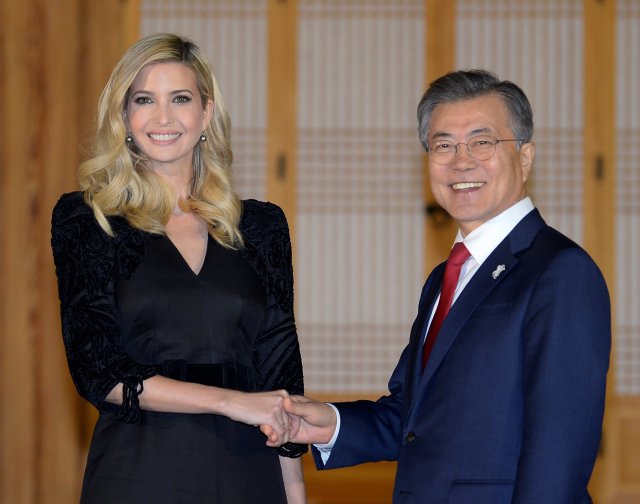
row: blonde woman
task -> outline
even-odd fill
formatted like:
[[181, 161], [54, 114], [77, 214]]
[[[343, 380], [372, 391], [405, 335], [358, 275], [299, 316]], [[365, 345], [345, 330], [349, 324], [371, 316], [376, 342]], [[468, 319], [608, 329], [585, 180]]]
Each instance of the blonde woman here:
[[[302, 366], [293, 315], [293, 283], [288, 228], [283, 212], [274, 205], [253, 200], [240, 201], [231, 187], [228, 173], [232, 161], [229, 120], [211, 67], [196, 44], [170, 33], [143, 38], [126, 52], [115, 68], [99, 100], [93, 157], [79, 167], [80, 192], [64, 194], [52, 212], [52, 245], [58, 279], [63, 337], [71, 375], [80, 394], [100, 410], [88, 457], [81, 498], [84, 503], [301, 503], [305, 501], [300, 458], [307, 446], [288, 443], [289, 418], [282, 408], [283, 398], [303, 392]], [[268, 426], [266, 438], [255, 425]], [[266, 445], [285, 442], [279, 450]]]

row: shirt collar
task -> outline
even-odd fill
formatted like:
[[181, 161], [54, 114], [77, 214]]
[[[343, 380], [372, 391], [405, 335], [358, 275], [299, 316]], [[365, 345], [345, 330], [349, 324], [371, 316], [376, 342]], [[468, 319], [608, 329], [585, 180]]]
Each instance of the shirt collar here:
[[534, 209], [534, 205], [529, 197], [525, 197], [495, 217], [487, 221], [474, 230], [465, 237], [463, 237], [459, 229], [454, 243], [463, 241], [473, 258], [481, 265], [493, 251], [515, 227], [530, 211]]

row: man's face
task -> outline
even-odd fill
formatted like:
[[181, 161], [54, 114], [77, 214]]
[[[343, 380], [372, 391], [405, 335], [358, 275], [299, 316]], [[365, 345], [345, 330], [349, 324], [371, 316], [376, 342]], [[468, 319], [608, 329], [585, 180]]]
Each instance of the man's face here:
[[[493, 156], [481, 162], [469, 154], [466, 145], [459, 145], [454, 159], [447, 165], [438, 164], [429, 156], [428, 168], [432, 192], [436, 200], [457, 222], [463, 234], [468, 234], [483, 223], [497, 215], [525, 197], [525, 184], [531, 168], [535, 151], [533, 143], [524, 144], [519, 151], [515, 142], [498, 142]], [[502, 139], [513, 139], [514, 135], [511, 129], [507, 107], [497, 95], [488, 95], [482, 97], [437, 105], [432, 115], [428, 143], [432, 150], [437, 143], [445, 142], [451, 144], [466, 143], [479, 135]]]

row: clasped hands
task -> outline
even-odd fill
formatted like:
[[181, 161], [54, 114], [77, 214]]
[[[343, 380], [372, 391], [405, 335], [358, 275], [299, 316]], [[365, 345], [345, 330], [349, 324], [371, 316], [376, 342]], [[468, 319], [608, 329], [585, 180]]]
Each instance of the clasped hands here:
[[[307, 444], [313, 443], [318, 444], [328, 443], [332, 438], [336, 428], [337, 419], [334, 409], [326, 403], [318, 401], [302, 396], [291, 396], [284, 390], [265, 393], [278, 396], [272, 404], [272, 410], [267, 421], [258, 424], [261, 431], [267, 438], [266, 445], [272, 447], [278, 447], [288, 442]], [[255, 394], [259, 397], [262, 394]]]

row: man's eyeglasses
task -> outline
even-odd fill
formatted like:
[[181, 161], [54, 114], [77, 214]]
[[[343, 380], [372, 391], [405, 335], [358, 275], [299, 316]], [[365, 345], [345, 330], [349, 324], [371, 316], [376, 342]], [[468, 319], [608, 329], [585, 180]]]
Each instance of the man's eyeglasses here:
[[489, 136], [478, 136], [473, 138], [466, 143], [459, 143], [455, 144], [445, 140], [437, 141], [433, 147], [429, 147], [428, 152], [433, 161], [438, 164], [446, 165], [452, 162], [455, 158], [458, 150], [458, 146], [465, 144], [468, 154], [476, 160], [483, 161], [489, 159], [495, 154], [497, 144], [501, 142], [523, 141], [519, 139], [499, 139]]

